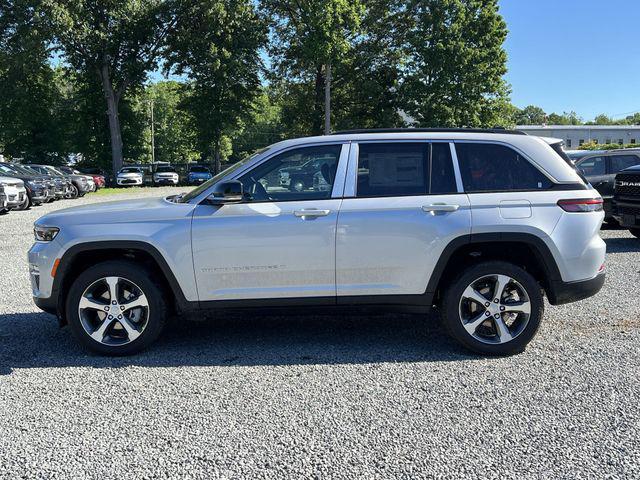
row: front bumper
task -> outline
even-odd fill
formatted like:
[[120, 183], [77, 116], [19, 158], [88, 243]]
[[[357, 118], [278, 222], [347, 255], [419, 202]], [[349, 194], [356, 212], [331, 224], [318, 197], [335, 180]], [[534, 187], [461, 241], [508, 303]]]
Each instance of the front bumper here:
[[5, 187], [5, 191], [7, 206], [7, 208], [14, 208], [19, 206], [23, 204], [27, 195], [26, 189], [23, 187]]
[[141, 178], [117, 178], [116, 183], [118, 184], [116, 185], [127, 186], [142, 185], [143, 183], [143, 179]]
[[179, 181], [178, 179], [172, 178], [167, 178], [159, 177], [154, 179], [155, 183], [160, 185], [165, 184], [174, 185], [178, 185]]
[[552, 282], [551, 287], [547, 293], [549, 301], [552, 305], [561, 305], [578, 301], [588, 298], [597, 294], [602, 288], [605, 282], [606, 274], [602, 272], [592, 279], [572, 282], [568, 282], [558, 281]]
[[614, 218], [619, 222], [621, 226], [628, 228], [636, 228], [640, 227], [640, 203], [630, 202], [625, 202], [617, 200], [615, 205]]

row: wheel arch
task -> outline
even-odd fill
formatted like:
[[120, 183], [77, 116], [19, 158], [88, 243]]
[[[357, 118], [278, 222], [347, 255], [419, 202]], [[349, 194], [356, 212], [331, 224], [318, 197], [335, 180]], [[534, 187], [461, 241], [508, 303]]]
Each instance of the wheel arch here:
[[532, 234], [524, 233], [487, 233], [466, 235], [455, 239], [446, 246], [430, 278], [426, 291], [433, 296], [434, 302], [439, 300], [448, 281], [461, 269], [469, 265], [489, 260], [502, 260], [519, 266], [530, 272], [541, 285], [552, 304], [556, 303], [556, 284], [561, 281], [561, 274], [552, 252], [542, 239]]
[[149, 243], [141, 241], [99, 241], [78, 244], [69, 248], [60, 259], [52, 289], [52, 296], [57, 297], [57, 312], [61, 322], [65, 323], [65, 297], [73, 281], [79, 273], [96, 264], [104, 261], [118, 259], [130, 259], [136, 262], [141, 262], [156, 275], [166, 293], [170, 296], [169, 302], [172, 308], [176, 312], [188, 310], [193, 302], [187, 301], [180, 285], [165, 259], [158, 249]]

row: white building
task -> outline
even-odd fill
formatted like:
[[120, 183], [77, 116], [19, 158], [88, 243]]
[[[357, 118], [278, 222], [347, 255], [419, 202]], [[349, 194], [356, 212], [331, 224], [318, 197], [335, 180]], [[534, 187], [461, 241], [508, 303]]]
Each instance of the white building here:
[[566, 149], [576, 149], [581, 145], [592, 141], [598, 144], [640, 144], [640, 125], [628, 126], [630, 125], [518, 125], [515, 130], [520, 130], [528, 134], [538, 136], [560, 138], [564, 140]]

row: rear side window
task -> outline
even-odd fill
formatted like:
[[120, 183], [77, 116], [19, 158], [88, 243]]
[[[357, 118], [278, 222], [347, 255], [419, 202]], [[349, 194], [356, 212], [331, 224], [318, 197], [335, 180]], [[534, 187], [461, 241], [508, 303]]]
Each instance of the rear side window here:
[[604, 157], [599, 156], [595, 157], [588, 158], [580, 162], [578, 166], [579, 170], [586, 176], [597, 176], [606, 174], [606, 163]]
[[627, 168], [640, 164], [640, 158], [635, 155], [613, 155], [610, 157], [611, 163], [611, 167], [612, 173], [616, 173]]
[[516, 151], [503, 145], [491, 144], [457, 143], [456, 148], [465, 192], [522, 191], [540, 190], [551, 188], [552, 182]]
[[392, 143], [363, 143], [359, 145], [359, 151], [357, 181], [357, 197], [412, 196], [457, 192], [449, 143], [433, 144], [425, 142], [406, 143], [402, 142]]

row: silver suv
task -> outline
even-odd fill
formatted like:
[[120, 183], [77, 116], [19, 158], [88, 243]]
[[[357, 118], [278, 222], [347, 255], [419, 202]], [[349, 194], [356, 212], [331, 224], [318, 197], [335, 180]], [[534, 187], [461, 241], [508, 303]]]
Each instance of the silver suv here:
[[[522, 351], [536, 333], [543, 316], [543, 294], [553, 306], [596, 295], [604, 283], [605, 244], [598, 234], [604, 216], [601, 196], [577, 172], [556, 141], [502, 130], [414, 130], [365, 132], [359, 131], [285, 141], [271, 146], [225, 170], [185, 195], [83, 206], [51, 213], [35, 222], [36, 241], [28, 254], [35, 304], [65, 321], [82, 344], [102, 354], [131, 354], [149, 345], [160, 335], [168, 315], [184, 317], [208, 310], [296, 307], [315, 313], [321, 308], [390, 307], [423, 314], [436, 305], [448, 332], [468, 349], [485, 354], [504, 355]], [[295, 189], [283, 184], [283, 174], [304, 170], [305, 178], [323, 178]], [[318, 165], [315, 172], [306, 171], [309, 164]]]

